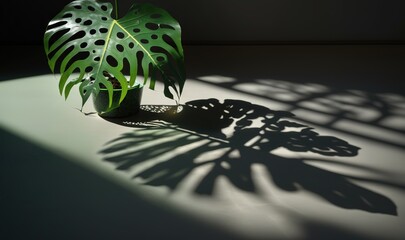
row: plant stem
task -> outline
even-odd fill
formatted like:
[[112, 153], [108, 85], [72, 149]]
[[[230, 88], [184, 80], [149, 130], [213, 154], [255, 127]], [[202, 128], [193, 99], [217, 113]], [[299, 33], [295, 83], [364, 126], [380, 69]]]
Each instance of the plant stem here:
[[118, 21], [119, 16], [118, 13], [118, 0], [115, 0], [115, 17]]

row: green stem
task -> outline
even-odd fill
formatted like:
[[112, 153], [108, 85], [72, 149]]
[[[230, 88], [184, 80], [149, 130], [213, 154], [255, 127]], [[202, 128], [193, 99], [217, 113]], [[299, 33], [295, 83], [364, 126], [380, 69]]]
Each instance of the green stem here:
[[115, 0], [115, 17], [118, 21], [119, 16], [118, 13], [118, 0]]

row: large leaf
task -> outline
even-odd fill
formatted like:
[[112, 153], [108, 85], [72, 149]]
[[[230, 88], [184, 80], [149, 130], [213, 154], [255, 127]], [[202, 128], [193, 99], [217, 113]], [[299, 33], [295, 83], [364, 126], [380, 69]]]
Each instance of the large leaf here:
[[[94, 0], [76, 0], [67, 5], [49, 24], [44, 36], [44, 45], [50, 67], [53, 72], [61, 74], [59, 85], [60, 93], [67, 98], [73, 86], [78, 83], [83, 106], [92, 93], [97, 94], [102, 86], [107, 88], [110, 96], [110, 107], [112, 107], [112, 98], [113, 86], [103, 74], [107, 72], [115, 77], [120, 82], [122, 89], [120, 102], [125, 98], [128, 88], [135, 85], [137, 75], [144, 75], [144, 85], [149, 81], [149, 88], [154, 89], [156, 79], [161, 79], [164, 84], [164, 93], [166, 97], [179, 99], [185, 82], [183, 51], [181, 43], [181, 30], [178, 22], [174, 19], [164, 10], [148, 4], [134, 4], [123, 18], [117, 20], [111, 17], [112, 5]], [[126, 78], [123, 69], [129, 69], [129, 79]], [[78, 73], [78, 77], [74, 78], [72, 73]]]

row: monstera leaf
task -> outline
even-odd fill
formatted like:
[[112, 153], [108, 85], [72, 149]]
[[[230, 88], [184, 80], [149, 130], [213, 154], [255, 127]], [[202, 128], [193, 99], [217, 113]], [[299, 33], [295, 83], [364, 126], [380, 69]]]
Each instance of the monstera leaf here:
[[[183, 49], [181, 43], [181, 30], [178, 22], [174, 19], [164, 10], [148, 4], [134, 4], [125, 16], [119, 19], [114, 19], [111, 15], [113, 8], [111, 4], [94, 0], [76, 0], [67, 5], [49, 24], [44, 36], [44, 46], [51, 70], [55, 73], [60, 73], [59, 88], [61, 94], [67, 98], [73, 86], [78, 85], [82, 101], [82, 108], [92, 93], [97, 95], [101, 88], [107, 88], [110, 98], [110, 107], [114, 107], [112, 103], [113, 86], [106, 76], [106, 72], [115, 77], [120, 83], [122, 90], [120, 102], [123, 100], [129, 88], [136, 85], [136, 75], [144, 75], [144, 85], [149, 81], [149, 88], [154, 89], [156, 79], [161, 79], [164, 84], [164, 93], [166, 97], [179, 100], [185, 81]], [[124, 74], [123, 69], [129, 69], [129, 78]]]

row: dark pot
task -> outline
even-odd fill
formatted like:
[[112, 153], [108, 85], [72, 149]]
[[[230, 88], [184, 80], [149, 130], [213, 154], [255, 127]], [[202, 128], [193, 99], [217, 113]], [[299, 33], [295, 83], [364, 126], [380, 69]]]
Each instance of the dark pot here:
[[[142, 95], [143, 87], [135, 87], [129, 89], [124, 99], [119, 106], [107, 112], [108, 108], [109, 98], [107, 89], [101, 89], [98, 95], [93, 94], [92, 96], [95, 109], [101, 117], [108, 117], [113, 118], [124, 117], [128, 116], [133, 115], [139, 112]], [[113, 102], [112, 106], [117, 106], [121, 95], [121, 89], [114, 89], [113, 94]]]

